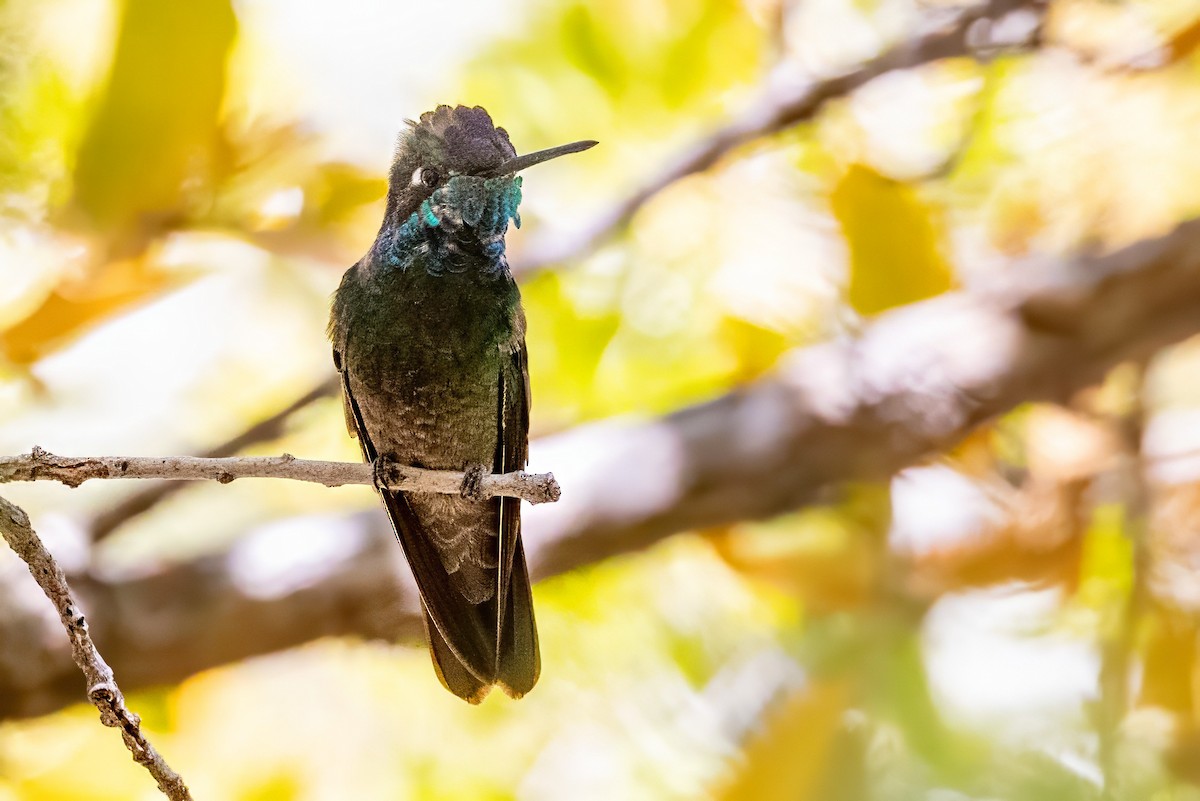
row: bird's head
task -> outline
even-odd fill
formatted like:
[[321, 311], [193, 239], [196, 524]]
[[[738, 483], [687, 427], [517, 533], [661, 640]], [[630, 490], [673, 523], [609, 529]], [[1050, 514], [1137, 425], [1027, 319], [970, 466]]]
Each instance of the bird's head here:
[[409, 124], [400, 136], [389, 178], [387, 225], [438, 228], [448, 233], [469, 231], [482, 242], [494, 244], [498, 238], [500, 250], [509, 219], [520, 225], [517, 209], [521, 199], [521, 170], [550, 159], [591, 148], [596, 142], [583, 141], [518, 156], [505, 130], [494, 125], [487, 111], [480, 107], [442, 105]]

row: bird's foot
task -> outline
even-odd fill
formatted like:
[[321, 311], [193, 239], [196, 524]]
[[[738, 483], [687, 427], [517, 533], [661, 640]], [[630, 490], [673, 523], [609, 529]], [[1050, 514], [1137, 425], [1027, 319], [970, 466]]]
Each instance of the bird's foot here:
[[381, 492], [387, 491], [391, 482], [394, 480], [391, 469], [392, 460], [385, 456], [377, 456], [372, 462], [372, 482], [376, 490]]
[[460, 495], [465, 499], [476, 501], [486, 500], [487, 496], [483, 494], [482, 489], [483, 478], [491, 472], [485, 465], [477, 464], [466, 467], [460, 491]]

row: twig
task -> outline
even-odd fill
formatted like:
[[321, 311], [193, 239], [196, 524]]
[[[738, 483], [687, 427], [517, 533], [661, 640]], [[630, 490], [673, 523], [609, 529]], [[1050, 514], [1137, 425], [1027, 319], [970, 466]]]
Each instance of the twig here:
[[513, 274], [527, 274], [553, 263], [569, 260], [591, 251], [621, 228], [651, 199], [678, 180], [709, 168], [737, 147], [778, 132], [814, 117], [828, 100], [844, 97], [887, 72], [918, 67], [935, 61], [1034, 44], [1040, 35], [1040, 16], [1033, 17], [1029, 26], [1015, 26], [1015, 35], [1010, 37], [1005, 25], [995, 24], [992, 30], [984, 30], [989, 23], [999, 23], [1013, 13], [1023, 11], [1039, 16], [1046, 6], [1044, 0], [989, 0], [951, 9], [941, 8], [927, 13], [916, 33], [891, 49], [843, 74], [818, 79], [799, 73], [795, 63], [780, 64], [767, 79], [764, 93], [738, 116], [679, 154], [658, 174], [596, 218], [574, 235], [544, 243], [533, 243], [512, 265]]
[[[55, 480], [74, 487], [89, 479], [122, 479], [214, 480], [225, 484], [239, 478], [277, 478], [314, 482], [330, 487], [352, 484], [370, 485], [375, 483], [374, 469], [370, 464], [297, 459], [288, 453], [278, 457], [246, 457], [212, 458], [183, 456], [169, 457], [58, 457], [36, 446], [30, 454], [0, 458], [0, 483], [42, 480]], [[552, 474], [533, 474], [517, 471], [512, 473], [483, 476], [480, 493], [485, 498], [499, 495], [521, 498], [534, 504], [558, 501], [561, 491]], [[391, 489], [456, 495], [462, 491], [464, 476], [462, 472], [423, 469], [389, 463], [382, 472], [383, 485]]]
[[147, 769], [164, 795], [174, 801], [191, 801], [192, 797], [183, 779], [170, 767], [147, 739], [140, 727], [140, 718], [126, 707], [123, 694], [117, 684], [112, 670], [100, 654], [90, 636], [86, 619], [74, 600], [63, 572], [31, 527], [29, 519], [23, 510], [0, 497], [0, 533], [11, 548], [27, 565], [30, 573], [56, 608], [69, 639], [73, 658], [86, 679], [88, 699], [98, 708], [103, 725], [121, 729], [123, 741], [136, 762]]

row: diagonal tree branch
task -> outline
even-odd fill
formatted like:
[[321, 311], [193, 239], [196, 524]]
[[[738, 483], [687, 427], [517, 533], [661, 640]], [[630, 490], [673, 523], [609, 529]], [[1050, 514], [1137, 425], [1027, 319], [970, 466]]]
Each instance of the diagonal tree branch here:
[[[706, 170], [736, 148], [812, 119], [828, 101], [846, 96], [885, 73], [918, 67], [944, 59], [967, 56], [983, 57], [1002, 50], [1035, 45], [1040, 35], [1040, 15], [1045, 11], [1045, 0], [987, 0], [957, 7], [936, 7], [924, 13], [913, 35], [883, 53], [843, 73], [823, 78], [805, 74], [797, 64], [784, 62], [766, 80], [763, 93], [739, 115], [678, 154], [663, 170], [596, 218], [576, 234], [531, 245], [512, 266], [513, 275], [528, 274], [549, 265], [582, 256], [599, 246], [628, 222], [649, 200], [671, 185], [691, 175]], [[1021, 11], [1031, 15], [1027, 25], [1001, 25], [1006, 18]]]
[[[1065, 401], [1125, 360], [1145, 360], [1165, 346], [1200, 331], [1200, 221], [1191, 221], [1164, 236], [1105, 255], [1033, 260], [997, 271], [1007, 282], [985, 292], [953, 293], [881, 315], [857, 338], [798, 350], [773, 375], [711, 402], [652, 421], [599, 423], [535, 444], [534, 460], [553, 461], [569, 491], [560, 503], [531, 509], [524, 534], [532, 572], [540, 578], [648, 547], [673, 533], [774, 515], [804, 506], [841, 483], [879, 480], [957, 443], [979, 423], [1029, 401]], [[352, 635], [388, 639], [420, 636], [420, 609], [382, 515], [366, 515], [323, 522], [330, 538], [352, 546], [301, 581], [281, 576], [277, 549], [270, 565], [253, 567], [241, 542], [229, 553], [130, 580], [90, 580], [84, 585], [96, 625], [95, 634], [132, 688], [176, 681], [196, 671], [326, 636]], [[0, 581], [0, 718], [43, 714], [75, 700], [67, 679], [71, 659], [28, 632], [42, 625], [6, 597]]]
[[832, 484], [883, 479], [904, 467], [951, 447], [980, 423], [1028, 401], [1065, 401], [1122, 361], [1147, 359], [1164, 346], [1200, 331], [1200, 220], [1194, 220], [1157, 239], [1144, 241], [1111, 254], [1058, 261], [1047, 257], [998, 269], [1006, 281], [986, 292], [949, 294], [881, 315], [859, 336], [793, 352], [773, 376], [703, 405], [688, 408], [660, 420], [611, 431], [595, 458], [578, 470], [565, 457], [584, 443], [554, 450], [559, 477], [571, 491], [565, 501], [538, 517], [539, 569], [552, 573], [642, 547], [674, 532], [773, 516], [810, 503]]
[[[302, 460], [288, 454], [278, 457], [231, 457], [227, 458], [179, 457], [58, 457], [36, 446], [30, 454], [12, 457], [0, 457], [0, 483], [51, 480], [75, 487], [90, 479], [132, 479], [213, 480], [226, 484], [240, 478], [278, 478], [318, 483], [331, 487], [353, 484], [372, 485], [376, 483], [375, 468], [372, 464]], [[534, 504], [558, 501], [560, 489], [552, 474], [532, 474], [516, 471], [505, 474], [481, 476], [477, 494], [484, 497], [505, 496], [520, 498]], [[462, 472], [424, 469], [395, 464], [385, 464], [379, 476], [384, 487], [409, 491], [454, 494], [463, 492], [465, 476]]]
[[140, 718], [126, 707], [123, 694], [117, 684], [112, 670], [98, 651], [90, 636], [87, 620], [76, 604], [63, 572], [31, 527], [28, 516], [18, 507], [0, 497], [0, 534], [12, 549], [27, 565], [30, 573], [57, 610], [59, 619], [68, 636], [71, 657], [85, 677], [87, 698], [99, 709], [101, 722], [106, 726], [120, 729], [123, 741], [137, 763], [143, 765], [155, 780], [160, 791], [172, 801], [191, 801], [192, 796], [182, 778], [174, 772], [145, 736], [140, 727]]

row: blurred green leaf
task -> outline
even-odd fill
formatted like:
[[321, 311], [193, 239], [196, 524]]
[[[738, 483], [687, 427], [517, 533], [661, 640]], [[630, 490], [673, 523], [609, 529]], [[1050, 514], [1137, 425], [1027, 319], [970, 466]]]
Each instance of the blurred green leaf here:
[[993, 764], [989, 782], [993, 792], [989, 797], [997, 797], [1019, 801], [1094, 801], [1102, 797], [1098, 787], [1054, 756], [1041, 752], [1034, 747], [1016, 754], [1005, 754]]
[[[52, 198], [59, 191], [55, 182], [65, 174], [65, 146], [78, 129], [78, 101], [69, 90], [62, 76], [48, 57], [25, 50], [14, 40], [0, 41], [0, 195], [34, 194], [30, 191], [42, 185], [51, 190], [45, 193]], [[20, 24], [17, 9], [0, 3], [0, 32], [9, 24]]]
[[[667, 0], [615, 0], [600, 6], [576, 2], [564, 4], [537, 3], [519, 37], [498, 40], [478, 57], [465, 74], [467, 94], [487, 107], [497, 119], [514, 119], [547, 142], [585, 129], [588, 136], [607, 141], [629, 141], [631, 136], [649, 137], [661, 143], [665, 126], [694, 125], [696, 115], [712, 118], [724, 114], [723, 93], [731, 87], [751, 82], [760, 72], [765, 36], [739, 0], [700, 0], [684, 3]], [[530, 131], [509, 126], [515, 138], [523, 142]], [[565, 107], [573, 108], [569, 116], [561, 112]]]
[[536, 404], [542, 409], [554, 409], [569, 419], [599, 416], [613, 411], [607, 404], [612, 399], [594, 388], [597, 368], [622, 321], [616, 309], [580, 309], [567, 292], [564, 282], [570, 279], [553, 272], [545, 272], [524, 286], [522, 290], [530, 331], [529, 343], [531, 377]]
[[624, 89], [625, 73], [622, 65], [618, 60], [619, 49], [617, 41], [610, 40], [608, 31], [598, 21], [592, 8], [585, 4], [576, 4], [568, 7], [563, 13], [561, 21], [561, 38], [564, 56], [572, 65], [592, 78], [612, 96], [618, 96]]

